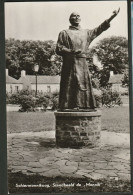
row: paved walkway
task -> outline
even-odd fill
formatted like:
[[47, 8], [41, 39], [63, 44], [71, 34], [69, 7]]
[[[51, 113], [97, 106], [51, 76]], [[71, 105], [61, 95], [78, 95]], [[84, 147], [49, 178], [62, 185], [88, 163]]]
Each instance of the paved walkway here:
[[80, 178], [85, 177], [89, 177], [93, 179], [109, 178], [111, 179], [113, 178], [117, 180], [122, 179], [126, 180], [130, 180], [130, 151], [129, 147], [130, 139], [129, 134], [122, 133], [118, 133], [102, 131], [101, 134], [101, 144], [100, 148], [89, 149], [85, 148], [80, 149], [60, 148], [56, 148], [55, 143], [55, 131], [47, 131], [43, 132], [30, 132], [16, 133], [8, 134], [8, 168], [13, 172], [23, 171], [21, 172], [29, 175], [37, 173], [41, 175], [49, 177], [62, 176], [67, 176]]

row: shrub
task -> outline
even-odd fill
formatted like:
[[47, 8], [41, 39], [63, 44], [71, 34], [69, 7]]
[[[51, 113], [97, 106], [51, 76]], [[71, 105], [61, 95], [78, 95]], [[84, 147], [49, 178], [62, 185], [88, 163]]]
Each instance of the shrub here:
[[46, 111], [47, 107], [51, 107], [53, 109], [51, 110], [56, 110], [58, 107], [58, 98], [59, 94], [58, 92], [50, 93], [38, 93], [38, 94], [36, 97], [34, 92], [27, 90], [22, 90], [17, 93], [11, 94], [12, 95], [7, 94], [7, 103], [13, 104], [17, 104], [20, 105], [21, 108], [20, 109], [21, 112], [32, 111], [36, 111], [37, 106], [38, 107], [42, 107], [43, 110]]
[[58, 98], [59, 97], [54, 97], [52, 100], [52, 110], [57, 110], [59, 105]]
[[36, 103], [36, 98], [35, 98], [31, 95], [22, 95], [19, 100], [20, 107], [21, 105], [20, 111], [24, 112], [29, 111], [35, 111]]
[[8, 103], [11, 104], [19, 104], [19, 93], [13, 93], [15, 94], [8, 95]]
[[100, 108], [99, 107], [101, 106], [101, 101], [102, 103], [101, 99], [102, 101], [102, 96], [100, 95], [95, 95], [97, 94], [94, 95], [96, 102], [96, 107]]
[[[38, 107], [42, 107], [42, 108], [45, 112], [48, 107], [49, 107], [53, 110], [57, 110], [58, 109], [59, 101], [58, 103], [59, 97], [59, 92], [49, 93], [43, 93], [45, 94], [40, 93], [39, 92], [37, 96], [34, 95], [36, 94], [31, 91], [25, 90], [23, 90], [11, 95], [7, 94], [8, 99], [8, 103], [21, 105], [21, 107], [20, 111], [24, 112], [29, 111], [36, 111], [37, 106]], [[95, 94], [96, 104], [97, 107], [103, 106], [110, 107], [117, 105], [121, 105], [122, 103], [120, 95], [118, 92], [112, 92], [112, 91], [108, 89], [102, 89], [102, 94]]]
[[23, 112], [28, 111], [35, 111], [36, 103], [36, 99], [31, 91], [27, 90], [22, 90], [18, 93], [19, 95], [19, 103], [21, 107], [20, 111], [25, 111]]
[[43, 107], [43, 110], [47, 110], [46, 109], [49, 103], [49, 98], [44, 96], [45, 95], [39, 95], [41, 96], [37, 96], [36, 101], [36, 107]]
[[31, 91], [26, 90], [22, 90], [18, 92], [10, 95], [8, 95], [8, 103], [13, 104], [17, 104], [21, 106], [20, 111], [34, 111], [35, 105], [36, 100]]
[[51, 98], [52, 106], [52, 110], [57, 110], [59, 105], [59, 92], [55, 91], [54, 93], [53, 91]]
[[110, 107], [117, 105], [119, 105], [119, 107], [122, 103], [120, 93], [119, 93], [116, 91], [113, 92], [109, 89], [106, 90], [105, 88], [103, 91], [102, 89], [102, 99], [101, 97], [102, 104], [103, 106]]

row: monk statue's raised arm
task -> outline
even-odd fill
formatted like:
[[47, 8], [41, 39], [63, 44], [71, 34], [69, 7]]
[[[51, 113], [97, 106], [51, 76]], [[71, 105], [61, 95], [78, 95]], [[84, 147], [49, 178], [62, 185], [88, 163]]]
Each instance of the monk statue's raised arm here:
[[71, 14], [69, 20], [71, 24], [69, 28], [69, 29], [61, 31], [59, 34], [56, 48], [56, 52], [57, 54], [62, 56], [63, 58], [63, 62], [61, 74], [60, 90], [59, 101], [59, 106], [60, 110], [71, 109], [73, 110], [78, 109], [78, 110], [82, 109], [91, 110], [96, 108], [96, 104], [93, 92], [90, 76], [87, 62], [86, 61], [86, 53], [91, 42], [98, 36], [109, 28], [111, 20], [119, 13], [120, 9], [116, 10], [118, 11], [114, 11], [110, 18], [106, 20], [96, 28], [92, 29], [93, 30], [86, 29], [82, 29], [80, 25], [79, 26], [81, 19], [79, 14], [75, 12]]

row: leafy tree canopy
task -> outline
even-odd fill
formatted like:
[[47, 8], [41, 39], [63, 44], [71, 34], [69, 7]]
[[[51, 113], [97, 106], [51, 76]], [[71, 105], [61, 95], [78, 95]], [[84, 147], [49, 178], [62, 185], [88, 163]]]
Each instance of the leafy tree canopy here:
[[[90, 70], [92, 74], [92, 80], [94, 80], [98, 78], [99, 82], [99, 85], [102, 87], [106, 87], [108, 83], [110, 75], [110, 71], [113, 71], [115, 75], [116, 74], [119, 74], [124, 73], [127, 68], [128, 70], [128, 42], [126, 38], [125, 37], [115, 36], [111, 36], [113, 37], [105, 38], [102, 40], [95, 46], [89, 50], [88, 51], [88, 57]], [[94, 56], [96, 56], [99, 64], [100, 61], [100, 63], [98, 67], [95, 63], [94, 65]], [[101, 63], [101, 67], [100, 65]]]
[[[34, 71], [34, 65], [37, 64], [39, 65], [39, 70], [38, 75], [59, 75], [61, 71], [62, 59], [60, 56], [56, 55], [55, 50], [56, 44], [53, 40], [43, 41], [33, 41], [27, 40], [23, 41], [12, 39], [7, 39], [6, 42], [6, 66], [9, 70], [9, 74], [13, 77], [18, 79], [20, 76], [22, 70], [26, 70], [27, 74], [31, 75], [35, 74]], [[110, 75], [110, 71], [112, 71], [116, 74], [124, 73], [128, 68], [128, 42], [126, 38], [117, 36], [111, 36], [113, 37], [105, 38], [102, 40], [95, 46], [90, 49], [88, 49], [87, 54], [88, 63], [92, 78], [92, 83], [94, 88], [106, 87], [108, 83]], [[128, 76], [126, 72], [124, 83], [126, 81]]]
[[[33, 75], [34, 73], [34, 65], [37, 64], [39, 65], [39, 70], [38, 74], [43, 75], [56, 75], [60, 74], [61, 64], [61, 57], [57, 56], [55, 53], [55, 42], [51, 41], [53, 40], [45, 41], [21, 41], [13, 39], [9, 39], [7, 40], [6, 41], [6, 66], [9, 70], [9, 74], [13, 77], [18, 79], [20, 77], [21, 71], [22, 70], [26, 70], [26, 73], [30, 75]], [[51, 56], [54, 55], [54, 61], [51, 61]]]

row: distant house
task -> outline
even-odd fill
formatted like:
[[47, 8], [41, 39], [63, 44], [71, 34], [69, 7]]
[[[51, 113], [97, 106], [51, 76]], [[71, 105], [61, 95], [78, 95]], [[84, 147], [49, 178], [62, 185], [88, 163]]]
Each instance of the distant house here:
[[[34, 75], [26, 75], [26, 73], [23, 69], [21, 72], [21, 76], [18, 81], [12, 77], [8, 75], [8, 69], [6, 69], [6, 91], [10, 93], [13, 93], [23, 89], [26, 89], [35, 91], [36, 89], [36, 76]], [[40, 92], [52, 92], [59, 91], [60, 85], [60, 76], [50, 76], [38, 75], [37, 78], [37, 91]]]
[[[38, 92], [50, 92], [59, 91], [60, 85], [60, 76], [50, 76], [38, 75], [37, 78], [37, 88]], [[26, 75], [26, 73], [23, 69], [23, 71], [21, 71], [21, 76], [19, 80], [18, 81], [19, 83], [23, 83], [23, 89], [36, 90], [36, 76], [34, 75]]]
[[122, 84], [122, 80], [124, 76], [123, 74], [114, 74], [112, 70], [110, 73], [109, 85], [110, 83], [112, 91], [116, 91], [122, 93], [128, 92], [128, 88], [123, 86]]
[[22, 83], [18, 82], [18, 80], [13, 78], [14, 77], [9, 76], [8, 71], [8, 69], [6, 69], [6, 90], [8, 93], [12, 93], [16, 92], [20, 90], [22, 90], [23, 86]]

